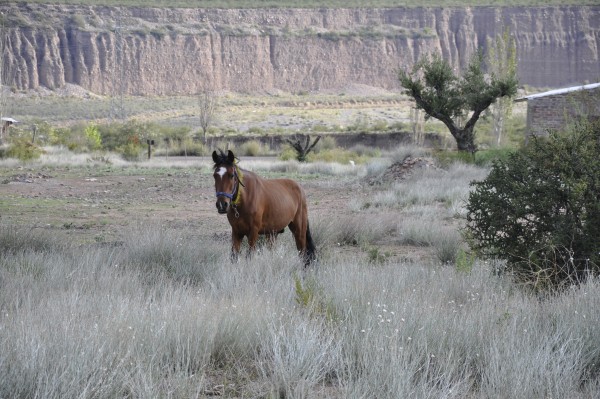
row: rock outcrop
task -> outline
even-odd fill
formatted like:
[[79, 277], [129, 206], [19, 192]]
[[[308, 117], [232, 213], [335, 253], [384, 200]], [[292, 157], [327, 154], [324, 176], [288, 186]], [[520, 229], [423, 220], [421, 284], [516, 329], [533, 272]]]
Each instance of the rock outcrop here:
[[465, 66], [472, 54], [508, 27], [517, 41], [519, 82], [536, 87], [558, 87], [600, 80], [600, 6], [432, 8], [352, 9], [255, 9], [247, 10], [128, 8], [61, 6], [14, 3], [1, 5], [7, 34], [5, 63], [10, 85], [17, 90], [37, 89], [40, 85], [53, 90], [73, 83], [97, 94], [172, 95], [197, 93], [207, 80], [217, 89], [245, 92], [341, 90], [351, 84], [362, 84], [393, 90], [399, 89], [396, 70], [410, 66], [424, 54], [438, 51], [457, 68]]

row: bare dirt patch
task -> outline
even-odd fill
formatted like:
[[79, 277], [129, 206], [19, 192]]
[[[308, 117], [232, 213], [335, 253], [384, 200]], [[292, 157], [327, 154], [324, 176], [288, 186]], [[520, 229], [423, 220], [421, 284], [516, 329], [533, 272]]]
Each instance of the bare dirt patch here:
[[[0, 224], [22, 226], [45, 230], [76, 244], [105, 243], [119, 242], [126, 235], [141, 228], [158, 229], [178, 229], [197, 239], [223, 242], [223, 251], [230, 251], [230, 227], [225, 217], [216, 213], [211, 163], [206, 159], [198, 165], [187, 168], [118, 167], [98, 165], [27, 168], [12, 170], [0, 168]], [[345, 180], [341, 177], [324, 176], [318, 177], [300, 175], [295, 177], [306, 190], [309, 206], [309, 216], [312, 224], [344, 217], [354, 217], [355, 213], [348, 205], [353, 201], [368, 201], [375, 189], [362, 179]], [[387, 234], [382, 240], [374, 244], [382, 256], [410, 259], [426, 256], [424, 249], [398, 245], [394, 237]], [[386, 172], [385, 179], [400, 179], [410, 174], [412, 168], [425, 167], [429, 160], [409, 160], [400, 165], [393, 165]], [[402, 216], [399, 210], [370, 209], [360, 213], [361, 218], [379, 217], [383, 214], [390, 223], [401, 223]], [[335, 252], [350, 252], [365, 257], [373, 248], [350, 243], [345, 243], [330, 249]], [[280, 239], [293, 239], [287, 231]]]

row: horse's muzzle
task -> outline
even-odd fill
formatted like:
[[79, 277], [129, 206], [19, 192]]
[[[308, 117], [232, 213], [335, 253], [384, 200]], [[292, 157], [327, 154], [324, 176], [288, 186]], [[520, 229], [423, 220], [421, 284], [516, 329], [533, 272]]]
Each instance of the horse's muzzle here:
[[218, 200], [216, 203], [216, 206], [219, 214], [223, 214], [227, 213], [229, 203], [225, 201]]

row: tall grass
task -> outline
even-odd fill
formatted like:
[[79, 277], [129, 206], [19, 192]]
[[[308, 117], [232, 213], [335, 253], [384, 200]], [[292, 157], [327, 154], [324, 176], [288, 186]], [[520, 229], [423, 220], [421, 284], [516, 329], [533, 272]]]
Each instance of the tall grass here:
[[[229, 237], [199, 236], [184, 227], [173, 228], [160, 224], [128, 227], [113, 243], [75, 245], [41, 229], [0, 224], [0, 397], [68, 398], [73, 397], [197, 397], [414, 398], [521, 398], [544, 397], [583, 398], [600, 397], [600, 280], [592, 279], [560, 294], [544, 297], [534, 296], [514, 285], [507, 276], [498, 276], [495, 264], [472, 259], [467, 267], [459, 267], [457, 258], [462, 242], [457, 231], [461, 218], [462, 200], [468, 191], [468, 180], [481, 178], [487, 170], [458, 164], [448, 168], [427, 170], [387, 187], [368, 186], [362, 181], [370, 167], [333, 164], [306, 165], [295, 162], [244, 160], [244, 166], [268, 175], [297, 175], [311, 188], [328, 188], [332, 194], [351, 184], [355, 200], [324, 214], [311, 213], [311, 229], [319, 251], [319, 262], [315, 268], [304, 269], [290, 234], [286, 232], [272, 248], [262, 246], [257, 253], [231, 264]], [[394, 255], [379, 263], [358, 254], [381, 243], [410, 246], [433, 254], [412, 259]], [[152, 167], [185, 167], [158, 160], [135, 166], [136, 174]], [[207, 159], [189, 163], [192, 168], [209, 168]], [[380, 192], [391, 192], [389, 202], [376, 201]]]
[[469, 182], [473, 180], [482, 180], [487, 174], [487, 169], [455, 162], [447, 169], [430, 168], [417, 170], [407, 179], [394, 182], [390, 189], [379, 192], [374, 198], [369, 200], [371, 206], [398, 208], [416, 205], [428, 205], [436, 203], [440, 203], [452, 206], [465, 200], [469, 190]]
[[[17, 232], [5, 228], [0, 231], [7, 250], [0, 253], [0, 397], [196, 397], [206, 395], [249, 397], [337, 397], [342, 398], [453, 397], [594, 397], [599, 395], [600, 333], [600, 281], [594, 279], [564, 294], [542, 299], [527, 295], [491, 273], [490, 266], [479, 262], [469, 274], [425, 263], [390, 262], [372, 265], [353, 256], [324, 257], [316, 269], [304, 271], [290, 241], [280, 241], [273, 250], [266, 249], [233, 265], [227, 257], [228, 243], [210, 239], [199, 241], [168, 229], [145, 235], [126, 234], [121, 245], [73, 247], [57, 244], [51, 239], [26, 230]], [[313, 282], [313, 305], [297, 300], [297, 279]], [[46, 242], [28, 249], [23, 243], [34, 240]]]

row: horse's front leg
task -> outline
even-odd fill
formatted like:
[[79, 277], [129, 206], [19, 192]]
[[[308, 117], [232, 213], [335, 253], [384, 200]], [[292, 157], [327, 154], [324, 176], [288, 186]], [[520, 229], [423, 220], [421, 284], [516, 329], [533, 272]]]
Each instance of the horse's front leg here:
[[233, 233], [232, 231], [232, 243], [231, 258], [232, 262], [237, 262], [238, 260], [239, 254], [241, 250], [241, 244], [243, 239], [243, 235], [239, 234], [234, 231]]
[[259, 234], [258, 229], [252, 229], [252, 230], [248, 236], [248, 243], [249, 245], [248, 256], [249, 258], [256, 249], [256, 242], [257, 244]]

